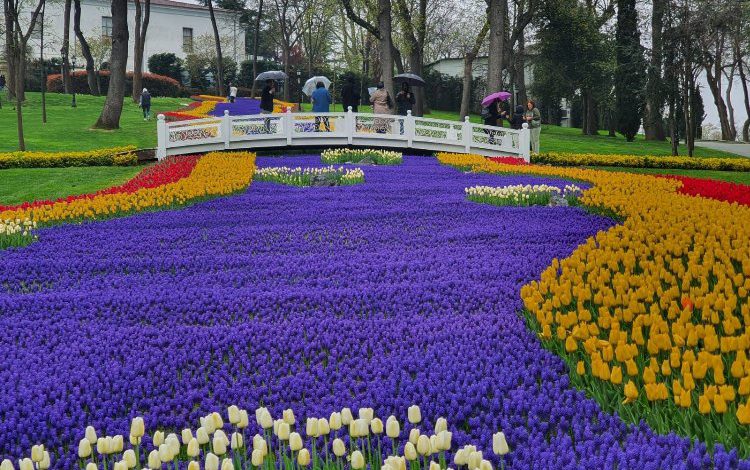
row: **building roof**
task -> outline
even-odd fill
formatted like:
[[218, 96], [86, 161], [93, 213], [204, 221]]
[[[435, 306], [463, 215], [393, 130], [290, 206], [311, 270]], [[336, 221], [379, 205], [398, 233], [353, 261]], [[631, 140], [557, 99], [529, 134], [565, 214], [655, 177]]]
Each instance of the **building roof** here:
[[[208, 7], [195, 3], [190, 3], [172, 0], [150, 0], [151, 5], [155, 5], [173, 8], [186, 9], [191, 10], [195, 10], [208, 11]], [[214, 10], [226, 13], [239, 13], [230, 10], [214, 7]]]

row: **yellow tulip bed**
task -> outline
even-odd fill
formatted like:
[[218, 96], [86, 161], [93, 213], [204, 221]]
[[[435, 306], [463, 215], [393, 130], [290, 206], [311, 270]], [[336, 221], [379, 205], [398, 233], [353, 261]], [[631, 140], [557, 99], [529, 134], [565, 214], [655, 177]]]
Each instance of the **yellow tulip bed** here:
[[99, 166], [128, 166], [137, 164], [137, 157], [134, 146], [119, 147], [75, 152], [45, 152], [23, 151], [0, 153], [0, 169], [17, 168], [41, 168], [64, 167]]
[[652, 168], [691, 169], [736, 171], [750, 171], [750, 159], [742, 158], [722, 158], [718, 157], [702, 158], [679, 156], [645, 156], [609, 154], [611, 155], [591, 154], [559, 153], [542, 153], [532, 157], [532, 163], [539, 164], [546, 164], [560, 166], [606, 166]]
[[57, 223], [114, 217], [142, 211], [179, 206], [209, 197], [227, 195], [243, 190], [250, 184], [255, 170], [255, 154], [246, 152], [222, 153], [216, 152], [207, 154], [200, 158], [189, 176], [174, 182], [151, 188], [143, 188], [136, 191], [106, 194], [96, 194], [91, 197], [68, 200], [61, 200], [51, 204], [22, 207], [0, 212], [0, 220], [24, 220], [29, 219], [39, 224], [48, 225]]
[[566, 259], [553, 261], [538, 279], [521, 288], [528, 324], [538, 333], [545, 346], [559, 354], [570, 366], [572, 383], [593, 395], [605, 409], [618, 412], [628, 422], [646, 421], [659, 433], [674, 431], [710, 443], [719, 442], [738, 449], [741, 456], [750, 456], [750, 334], [745, 327], [750, 324], [750, 207], [677, 193], [682, 183], [676, 180], [636, 174], [532, 165], [519, 167], [495, 163], [477, 155], [440, 154], [440, 162], [477, 172], [529, 174], [587, 181], [595, 185], [580, 196], [582, 205], [622, 217], [624, 222], [587, 240]]

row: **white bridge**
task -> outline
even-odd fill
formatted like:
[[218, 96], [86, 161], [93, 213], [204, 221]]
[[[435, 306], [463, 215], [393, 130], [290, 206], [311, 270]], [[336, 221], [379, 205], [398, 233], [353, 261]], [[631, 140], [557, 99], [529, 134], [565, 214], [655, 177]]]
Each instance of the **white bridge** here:
[[223, 117], [216, 117], [167, 123], [163, 114], [159, 115], [157, 124], [158, 140], [157, 159], [163, 159], [168, 156], [220, 150], [326, 146], [331, 147], [343, 146], [400, 148], [478, 154], [488, 156], [514, 156], [523, 158], [528, 162], [530, 158], [530, 132], [527, 124], [520, 130], [474, 124], [467, 117], [464, 122], [416, 117], [410, 113], [406, 116], [353, 113], [351, 109], [346, 113], [290, 113], [232, 116], [226, 110]]

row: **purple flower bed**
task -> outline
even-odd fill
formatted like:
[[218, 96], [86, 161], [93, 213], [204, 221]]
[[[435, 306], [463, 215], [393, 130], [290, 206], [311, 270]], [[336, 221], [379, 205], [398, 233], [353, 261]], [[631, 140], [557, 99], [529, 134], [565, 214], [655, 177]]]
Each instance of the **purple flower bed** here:
[[[545, 184], [566, 185], [565, 181], [530, 177], [462, 174], [429, 158], [406, 157], [400, 167], [366, 167], [364, 185], [329, 188], [299, 188], [254, 182], [246, 194], [206, 202], [184, 210], [146, 214], [104, 222], [42, 230], [39, 242], [23, 249], [0, 252], [0, 384], [0, 458], [27, 455], [32, 444], [41, 442], [63, 457], [53, 457], [54, 469], [75, 469], [74, 448], [87, 423], [110, 435], [128, 433], [131, 416], [144, 415], [147, 429], [195, 427], [199, 417], [233, 403], [252, 410], [262, 403], [277, 416], [288, 406], [300, 417], [325, 415], [344, 406], [372, 406], [379, 416], [405, 416], [408, 405], [419, 404], [428, 430], [439, 416], [447, 417], [456, 447], [472, 441], [490, 456], [492, 432], [504, 430], [511, 448], [506, 461], [511, 468], [703, 468], [712, 463], [705, 446], [674, 435], [658, 436], [645, 426], [631, 428], [570, 387], [563, 361], [544, 349], [519, 316], [519, 288], [549, 265], [553, 257], [565, 257], [589, 236], [612, 225], [610, 220], [567, 207], [497, 207], [465, 201], [464, 188], [471, 185]], [[317, 166], [320, 157], [259, 158], [262, 166]], [[750, 467], [719, 448], [713, 461], [717, 468]]]
[[237, 98], [234, 104], [226, 102], [218, 103], [214, 109], [210, 114], [214, 116], [223, 116], [225, 110], [229, 110], [230, 114], [234, 116], [241, 115], [253, 115], [260, 114], [260, 101], [256, 99], [246, 98]]

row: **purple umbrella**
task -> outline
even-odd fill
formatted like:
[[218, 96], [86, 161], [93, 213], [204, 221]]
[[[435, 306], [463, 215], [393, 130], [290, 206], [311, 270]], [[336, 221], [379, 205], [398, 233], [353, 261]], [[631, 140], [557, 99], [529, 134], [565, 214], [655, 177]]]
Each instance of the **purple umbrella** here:
[[481, 103], [484, 108], [490, 105], [494, 102], [500, 100], [498, 101], [503, 101], [507, 100], [511, 97], [511, 93], [506, 91], [501, 91], [489, 95], [484, 98]]

